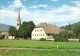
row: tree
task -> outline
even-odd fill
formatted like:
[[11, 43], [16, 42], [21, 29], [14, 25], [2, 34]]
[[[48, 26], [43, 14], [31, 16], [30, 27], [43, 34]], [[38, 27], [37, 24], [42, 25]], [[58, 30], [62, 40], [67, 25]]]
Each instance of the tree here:
[[76, 25], [73, 27], [73, 32], [77, 34], [77, 36], [80, 32], [80, 23]]
[[73, 32], [65, 31], [63, 31], [61, 32], [57, 35], [55, 35], [55, 37], [64, 38], [69, 38], [67, 39], [72, 38], [77, 38], [75, 36], [77, 35]]
[[73, 29], [71, 28], [71, 24], [69, 22], [69, 25], [66, 25], [64, 29], [69, 30]]
[[20, 27], [19, 32], [18, 30], [18, 34], [19, 36], [24, 38], [25, 39], [30, 38], [31, 37], [31, 33], [35, 26], [36, 25], [32, 22], [34, 21], [30, 21], [28, 22], [24, 21]]
[[73, 29], [71, 28], [71, 24], [69, 22], [68, 29], [69, 30]]
[[14, 26], [10, 26], [9, 30], [9, 34], [12, 36], [16, 36], [16, 28]]
[[64, 28], [64, 29], [68, 30], [68, 26], [67, 24]]

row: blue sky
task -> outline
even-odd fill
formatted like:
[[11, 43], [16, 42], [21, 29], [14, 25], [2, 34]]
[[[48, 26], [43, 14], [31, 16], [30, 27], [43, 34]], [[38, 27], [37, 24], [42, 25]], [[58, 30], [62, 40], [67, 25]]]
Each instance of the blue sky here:
[[40, 23], [41, 22], [46, 22], [50, 24], [55, 24], [60, 27], [61, 26], [68, 25], [66, 24], [72, 23], [70, 24], [75, 23], [79, 21], [80, 21], [80, 0], [0, 0], [0, 23], [3, 23], [4, 24], [16, 26], [17, 19], [18, 15], [18, 11], [20, 7], [20, 14], [22, 23], [24, 21], [31, 21], [32, 20], [36, 25]]

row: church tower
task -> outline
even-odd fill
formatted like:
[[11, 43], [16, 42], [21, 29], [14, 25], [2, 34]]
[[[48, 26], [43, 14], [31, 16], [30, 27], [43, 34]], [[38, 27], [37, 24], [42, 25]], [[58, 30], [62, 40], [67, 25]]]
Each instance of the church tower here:
[[16, 30], [18, 30], [19, 29], [21, 24], [20, 15], [20, 11], [19, 9], [18, 14], [17, 23]]

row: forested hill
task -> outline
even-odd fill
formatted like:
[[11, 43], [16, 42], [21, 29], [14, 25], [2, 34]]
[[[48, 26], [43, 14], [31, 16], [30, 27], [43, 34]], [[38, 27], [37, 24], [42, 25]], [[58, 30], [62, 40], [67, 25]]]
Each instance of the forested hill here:
[[[80, 20], [79, 22], [72, 24], [71, 23], [72, 30], [75, 25], [80, 25]], [[63, 26], [59, 28], [63, 29], [66, 28], [64, 27], [66, 26]]]
[[[0, 25], [0, 30], [4, 31], [8, 31], [10, 26], [11, 25], [1, 24]], [[80, 20], [79, 22], [72, 24], [71, 25], [72, 29], [75, 25], [80, 25]], [[65, 26], [61, 26], [63, 27], [59, 27], [62, 29], [64, 29]]]

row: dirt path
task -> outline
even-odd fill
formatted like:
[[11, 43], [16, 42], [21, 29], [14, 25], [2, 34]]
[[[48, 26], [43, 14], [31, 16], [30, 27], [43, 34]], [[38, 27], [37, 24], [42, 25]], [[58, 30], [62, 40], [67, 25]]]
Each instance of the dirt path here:
[[[8, 47], [0, 47], [0, 49], [10, 49], [8, 50], [12, 49], [16, 49], [21, 50], [21, 49], [28, 50], [52, 50], [50, 49], [45, 49], [33, 48], [20, 48]], [[64, 50], [75, 51], [80, 51], [80, 49], [58, 49], [60, 50]], [[56, 48], [56, 50], [57, 50], [57, 49]]]
[[0, 47], [0, 49], [20, 49], [31, 50], [51, 50], [49, 49], [44, 49], [32, 48], [18, 48], [6, 47]]

